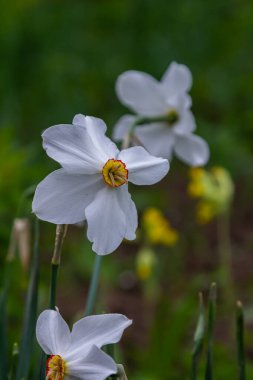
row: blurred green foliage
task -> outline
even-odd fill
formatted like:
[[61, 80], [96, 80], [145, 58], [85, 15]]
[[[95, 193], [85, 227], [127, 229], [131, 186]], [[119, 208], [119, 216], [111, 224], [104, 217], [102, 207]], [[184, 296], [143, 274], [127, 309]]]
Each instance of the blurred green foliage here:
[[[14, 0], [1, 2], [0, 45], [0, 218], [0, 263], [2, 268], [8, 244], [12, 221], [18, 210], [23, 215], [30, 215], [30, 197], [19, 208], [21, 196], [25, 190], [39, 181], [57, 165], [47, 158], [41, 147], [40, 133], [51, 125], [70, 122], [75, 114], [79, 112], [100, 117], [106, 121], [110, 130], [119, 117], [126, 111], [116, 98], [114, 87], [116, 77], [126, 69], [144, 70], [159, 79], [172, 60], [188, 65], [193, 74], [194, 81], [191, 93], [199, 134], [206, 138], [211, 148], [211, 164], [224, 166], [230, 170], [237, 184], [242, 187], [241, 196], [235, 198], [237, 209], [234, 213], [235, 246], [238, 254], [252, 250], [252, 239], [247, 229], [252, 219], [252, 208], [248, 207], [252, 196], [253, 108], [253, 73], [252, 66], [253, 44], [253, 3], [249, 0], [216, 0], [209, 2], [198, 0], [119, 0]], [[138, 244], [125, 247], [117, 255], [105, 258], [104, 262], [99, 310], [110, 308], [114, 311], [124, 312], [136, 320], [137, 327], [125, 342], [125, 356], [128, 361], [127, 373], [132, 380], [175, 380], [186, 377], [190, 370], [191, 344], [197, 312], [197, 290], [207, 288], [215, 276], [217, 260], [213, 253], [215, 242], [213, 228], [198, 230], [193, 221], [193, 212], [183, 196], [186, 178], [185, 168], [174, 161], [171, 176], [163, 184], [146, 192], [138, 188], [134, 197], [140, 209], [154, 205], [162, 207], [172, 218], [184, 235], [174, 252], [159, 251], [158, 258], [161, 262], [161, 284], [156, 285], [157, 298], [150, 306], [150, 300], [145, 300], [145, 292], [133, 273]], [[94, 257], [82, 231], [73, 230], [64, 250], [63, 263], [59, 278], [61, 284], [58, 294], [59, 305], [66, 309], [65, 314], [69, 320], [83, 310], [80, 303], [85, 297]], [[24, 297], [29, 275], [21, 271], [18, 260], [13, 267], [10, 279], [14, 296], [9, 301], [11, 335], [10, 350], [22, 318], [22, 306], [14, 300]], [[223, 334], [225, 322], [221, 320], [218, 326], [217, 343], [214, 355], [215, 373], [220, 380], [235, 378], [234, 351], [228, 349], [231, 339]], [[41, 243], [41, 270], [40, 309], [47, 304], [49, 273], [48, 267], [54, 240], [54, 227], [43, 224]], [[248, 302], [252, 301], [252, 282], [248, 282], [244, 297]], [[247, 367], [249, 379], [253, 376], [253, 363]], [[247, 345], [252, 347], [252, 331], [248, 332]], [[133, 284], [125, 289], [125, 279]], [[145, 341], [142, 335], [150, 335]], [[252, 348], [247, 352], [250, 359]], [[138, 315], [143, 314], [138, 323]]]

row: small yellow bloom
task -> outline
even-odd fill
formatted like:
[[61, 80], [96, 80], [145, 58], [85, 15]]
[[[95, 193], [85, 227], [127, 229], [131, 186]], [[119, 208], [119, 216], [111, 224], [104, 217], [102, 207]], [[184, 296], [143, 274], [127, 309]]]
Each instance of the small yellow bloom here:
[[204, 169], [199, 167], [194, 167], [196, 168], [191, 168], [189, 171], [189, 175], [192, 180], [200, 180], [203, 176], [205, 172], [205, 170]]
[[188, 188], [188, 192], [189, 196], [193, 198], [197, 197], [201, 197], [202, 196], [204, 192], [204, 188], [202, 183], [197, 181], [193, 181], [189, 183]]
[[138, 252], [136, 260], [136, 272], [139, 279], [143, 281], [147, 280], [150, 277], [154, 267], [156, 264], [156, 258], [155, 254], [153, 250], [149, 248], [143, 248]]
[[197, 206], [197, 218], [200, 223], [206, 223], [213, 219], [216, 216], [225, 213], [229, 208], [233, 197], [234, 189], [234, 184], [228, 171], [221, 167], [214, 167], [209, 171], [205, 170], [201, 168], [191, 169], [189, 174], [190, 178], [190, 181], [188, 185], [188, 194], [192, 197], [200, 198], [200, 202]]
[[171, 226], [168, 220], [164, 216], [161, 211], [155, 208], [147, 208], [143, 214], [142, 220], [142, 224], [145, 235], [148, 243], [153, 244], [161, 244], [167, 246], [174, 246], [178, 239], [178, 232], [173, 228]]
[[213, 204], [209, 202], [202, 201], [198, 203], [196, 211], [197, 215], [197, 219], [200, 224], [205, 224], [211, 221], [215, 216], [215, 209]]

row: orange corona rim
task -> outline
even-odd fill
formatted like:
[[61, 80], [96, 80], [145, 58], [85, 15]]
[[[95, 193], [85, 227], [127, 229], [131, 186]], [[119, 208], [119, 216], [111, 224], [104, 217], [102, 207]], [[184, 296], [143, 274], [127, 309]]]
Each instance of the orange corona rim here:
[[57, 355], [52, 355], [48, 358], [47, 362], [46, 371], [46, 380], [63, 380], [66, 373], [66, 363], [64, 359], [61, 356]]
[[105, 164], [102, 170], [103, 177], [106, 184], [107, 184], [111, 187], [118, 187], [128, 182], [128, 170], [126, 169], [126, 165], [121, 160], [109, 159]]

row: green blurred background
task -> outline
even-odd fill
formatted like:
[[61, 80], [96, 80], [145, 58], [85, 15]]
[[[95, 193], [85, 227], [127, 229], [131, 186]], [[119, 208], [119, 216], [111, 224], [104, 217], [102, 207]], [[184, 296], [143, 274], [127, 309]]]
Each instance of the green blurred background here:
[[[41, 146], [41, 132], [51, 125], [70, 122], [76, 113], [97, 116], [105, 120], [110, 131], [120, 116], [126, 111], [116, 98], [114, 87], [117, 76], [125, 70], [134, 69], [148, 72], [159, 80], [171, 60], [186, 64], [193, 73], [193, 110], [198, 126], [197, 133], [208, 141], [211, 151], [210, 165], [225, 166], [230, 172], [236, 184], [235, 200], [232, 207], [231, 234], [233, 245], [233, 267], [236, 291], [239, 298], [246, 303], [248, 311], [248, 341], [247, 356], [250, 362], [253, 358], [253, 312], [252, 254], [253, 250], [252, 160], [253, 150], [253, 71], [252, 67], [253, 49], [253, 3], [249, 0], [218, 1], [182, 0], [177, 2], [168, 0], [13, 0], [1, 2], [0, 45], [0, 212], [1, 223], [0, 238], [0, 260], [3, 265], [8, 246], [12, 223], [23, 191], [38, 182], [57, 165], [46, 156]], [[123, 356], [130, 379], [147, 380], [186, 379], [189, 373], [193, 333], [197, 314], [197, 292], [208, 288], [211, 281], [217, 280], [217, 239], [215, 222], [199, 228], [194, 218], [194, 204], [187, 196], [187, 167], [174, 159], [167, 179], [147, 192], [144, 188], [134, 190], [134, 197], [140, 212], [148, 206], [156, 206], [163, 209], [179, 232], [181, 237], [177, 246], [170, 250], [161, 249], [157, 255], [167, 266], [159, 281], [157, 276], [147, 290], [134, 274], [135, 257], [139, 244], [123, 245], [116, 254], [105, 258], [102, 274], [100, 310], [124, 312], [135, 321], [123, 341]], [[81, 229], [72, 227], [67, 238], [61, 272], [58, 302], [65, 317], [70, 321], [82, 312], [91, 269], [94, 257]], [[232, 312], [223, 311], [221, 298], [216, 334], [215, 371], [218, 379], [222, 380], [235, 375], [236, 368], [232, 361], [235, 355], [234, 340], [225, 327]], [[54, 227], [43, 222], [41, 244], [41, 284], [40, 311], [46, 304], [50, 257], [54, 239]], [[15, 273], [13, 284], [14, 300], [10, 307], [14, 327], [22, 320], [22, 307], [15, 304], [15, 297], [23, 294], [27, 285], [27, 274], [23, 274], [20, 280]], [[30, 216], [30, 202], [24, 202], [19, 216]], [[253, 374], [253, 363], [247, 370]]]

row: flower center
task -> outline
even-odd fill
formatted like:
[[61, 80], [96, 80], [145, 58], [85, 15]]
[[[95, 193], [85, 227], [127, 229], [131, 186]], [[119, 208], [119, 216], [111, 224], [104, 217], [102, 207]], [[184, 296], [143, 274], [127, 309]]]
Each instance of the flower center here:
[[179, 116], [177, 111], [175, 110], [177, 109], [171, 109], [167, 114], [167, 119], [169, 124], [171, 125], [175, 123], [179, 120]]
[[61, 356], [57, 355], [52, 355], [48, 358], [47, 362], [46, 373], [46, 380], [62, 380], [64, 377], [66, 373], [66, 363], [64, 359]]
[[126, 183], [127, 183], [128, 177], [128, 170], [126, 169], [126, 165], [120, 160], [109, 159], [105, 164], [102, 170], [102, 172], [104, 180], [109, 186], [114, 187], [118, 187]]

